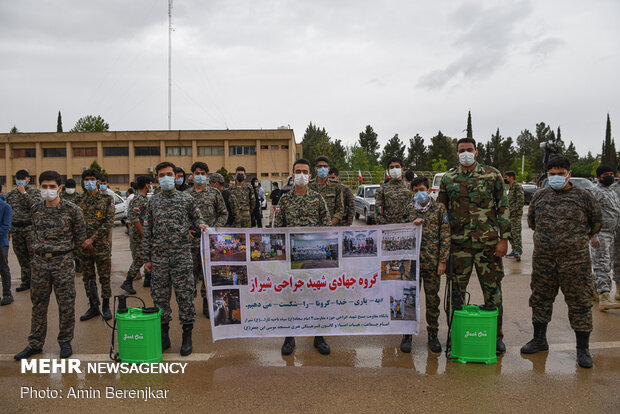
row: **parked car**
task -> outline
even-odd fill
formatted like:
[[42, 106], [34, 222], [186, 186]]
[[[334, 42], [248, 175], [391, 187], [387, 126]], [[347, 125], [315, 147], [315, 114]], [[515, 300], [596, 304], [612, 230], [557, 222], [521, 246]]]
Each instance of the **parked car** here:
[[358, 219], [362, 216], [364, 216], [367, 224], [371, 224], [376, 219], [375, 202], [375, 194], [380, 186], [377, 184], [365, 185], [364, 184], [359, 186], [355, 195], [355, 218]]
[[[589, 180], [585, 178], [577, 177], [571, 177], [570, 179], [569, 177], [569, 182], [575, 186], [590, 190], [594, 187], [594, 184]], [[540, 188], [544, 188], [548, 186], [548, 180], [549, 179], [545, 178], [542, 183]]]
[[437, 173], [433, 178], [433, 180], [431, 184], [430, 196], [435, 202], [437, 199], [440, 187], [440, 183], [442, 178], [445, 174], [445, 172], [441, 173]]
[[124, 224], [127, 217], [127, 206], [124, 198], [111, 191], [106, 193], [114, 198], [115, 214], [115, 218], [114, 216], [115, 221], [120, 220]]
[[523, 183], [522, 186], [524, 193], [524, 203], [529, 206], [532, 197], [534, 193], [538, 190], [538, 187], [533, 183]]

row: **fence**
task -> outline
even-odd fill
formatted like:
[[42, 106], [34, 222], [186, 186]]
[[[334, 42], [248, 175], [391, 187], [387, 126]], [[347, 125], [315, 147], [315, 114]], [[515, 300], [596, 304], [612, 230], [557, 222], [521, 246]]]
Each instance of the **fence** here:
[[[359, 186], [358, 171], [340, 171], [340, 182], [348, 186], [352, 189], [356, 189]], [[379, 171], [361, 171], [362, 176], [364, 184], [378, 184], [384, 181], [385, 177], [385, 172]], [[436, 172], [430, 171], [413, 171], [418, 176], [424, 176], [428, 178], [430, 184]]]

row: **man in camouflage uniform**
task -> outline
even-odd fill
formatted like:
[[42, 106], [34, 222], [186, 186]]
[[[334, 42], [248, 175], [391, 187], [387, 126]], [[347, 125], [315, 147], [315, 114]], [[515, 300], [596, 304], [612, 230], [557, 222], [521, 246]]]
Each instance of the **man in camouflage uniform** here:
[[596, 243], [595, 236], [602, 227], [602, 214], [599, 204], [589, 191], [572, 185], [568, 179], [571, 175], [569, 159], [562, 156], [554, 156], [547, 163], [548, 186], [536, 192], [532, 198], [528, 212], [528, 223], [534, 232], [534, 248], [532, 265], [531, 292], [529, 304], [532, 309], [532, 319], [534, 330], [534, 338], [520, 349], [523, 354], [530, 354], [548, 350], [546, 335], [547, 326], [551, 319], [555, 297], [561, 287], [567, 305], [570, 324], [576, 335], [577, 347], [577, 361], [581, 367], [590, 368], [593, 364], [589, 351], [589, 338], [592, 328], [591, 297], [593, 293], [590, 253], [588, 246], [588, 242]]
[[524, 192], [520, 183], [516, 182], [516, 175], [514, 171], [509, 171], [504, 174], [504, 183], [509, 186], [508, 200], [510, 215], [510, 222], [511, 230], [509, 240], [512, 247], [512, 252], [505, 257], [514, 257], [517, 261], [521, 261], [522, 247], [522, 217], [524, 202]]
[[339, 184], [342, 194], [343, 204], [344, 206], [342, 219], [338, 223], [339, 226], [351, 226], [353, 222], [355, 215], [355, 207], [354, 196], [350, 188], [344, 184], [340, 183], [339, 170], [335, 167], [331, 167], [328, 176], [331, 181]]
[[[442, 353], [441, 345], [437, 337], [439, 325], [438, 320], [440, 313], [440, 301], [439, 292], [441, 281], [441, 275], [445, 274], [446, 266], [450, 253], [450, 227], [446, 210], [443, 204], [433, 201], [428, 195], [429, 185], [428, 179], [424, 176], [413, 178], [411, 184], [414, 196], [408, 207], [409, 214], [408, 221], [423, 226], [420, 254], [420, 275], [423, 283], [426, 303], [426, 316], [428, 336], [428, 345], [433, 353]], [[401, 347], [402, 352], [411, 352], [412, 335], [404, 335]]]
[[330, 214], [332, 227], [338, 225], [343, 216], [344, 206], [341, 188], [339, 184], [332, 182], [328, 179], [329, 167], [329, 162], [327, 157], [323, 156], [318, 156], [315, 162], [315, 170], [317, 174], [316, 178], [310, 181], [309, 188], [318, 193], [322, 196], [327, 204]]
[[[276, 208], [274, 227], [313, 227], [330, 226], [332, 222], [326, 202], [320, 194], [308, 187], [310, 172], [310, 165], [308, 161], [302, 158], [297, 160], [293, 165], [294, 181], [295, 185], [294, 189], [282, 196]], [[330, 353], [330, 348], [322, 336], [315, 336], [314, 341], [314, 346], [322, 354], [326, 355]], [[294, 337], [286, 337], [281, 349], [282, 355], [290, 355], [293, 351], [295, 347], [295, 341]]]
[[[614, 265], [613, 263], [614, 278], [616, 287], [615, 300], [620, 302], [620, 282], [618, 279], [620, 276], [620, 228], [615, 234], [614, 241]], [[616, 176], [618, 181], [610, 186], [610, 187], [617, 195], [620, 199], [620, 164], [616, 170]]]
[[58, 193], [61, 186], [61, 176], [55, 171], [45, 171], [40, 175], [39, 180], [45, 201], [39, 200], [32, 205], [31, 212], [35, 236], [33, 248], [31, 299], [33, 304], [32, 309], [31, 330], [28, 339], [28, 346], [13, 357], [18, 360], [30, 357], [41, 352], [45, 341], [47, 328], [47, 313], [51, 292], [55, 293], [59, 311], [59, 333], [57, 339], [60, 346], [60, 358], [67, 358], [72, 355], [71, 342], [73, 338], [75, 321], [75, 286], [73, 260], [73, 251], [81, 246], [86, 238], [86, 226], [81, 209], [74, 204], [60, 198]]
[[[620, 303], [615, 302], [610, 296], [611, 287], [612, 260], [620, 260], [619, 256], [614, 257], [615, 241], [615, 236], [620, 230], [620, 198], [612, 188], [610, 188], [614, 180], [614, 175], [615, 171], [610, 166], [603, 164], [598, 167], [596, 171], [598, 182], [591, 190], [594, 196], [599, 203], [602, 212], [603, 222], [601, 230], [597, 236], [598, 242], [594, 241], [592, 245], [591, 253], [593, 265], [595, 285], [598, 294], [599, 308], [602, 311], [610, 309], [620, 309]], [[620, 274], [616, 273], [612, 276], [616, 282], [620, 281]]]
[[145, 264], [142, 249], [142, 243], [144, 232], [144, 222], [148, 200], [147, 195], [150, 189], [151, 177], [142, 175], [137, 178], [137, 190], [129, 206], [127, 220], [130, 225], [129, 231], [130, 243], [130, 248], [132, 256], [132, 263], [128, 271], [126, 279], [120, 287], [131, 295], [136, 293], [133, 287], [133, 281], [139, 275], [141, 267]]
[[234, 195], [229, 190], [224, 187], [224, 179], [222, 175], [218, 173], [212, 173], [209, 177], [209, 185], [219, 191], [222, 195], [228, 214], [227, 221], [224, 226], [227, 227], [239, 227], [240, 223], [239, 205]]
[[396, 157], [393, 157], [388, 161], [387, 166], [390, 177], [389, 181], [381, 185], [375, 194], [375, 211], [377, 224], [382, 224], [405, 223], [408, 217], [408, 205], [412, 197], [411, 189], [402, 181], [402, 160]]
[[30, 208], [32, 204], [41, 200], [41, 194], [39, 190], [29, 186], [30, 181], [30, 177], [27, 170], [19, 170], [15, 175], [17, 187], [6, 194], [6, 201], [11, 207], [13, 212], [12, 225], [10, 233], [15, 254], [19, 262], [21, 270], [21, 284], [15, 290], [19, 292], [30, 288], [31, 272], [30, 266], [33, 256], [32, 245], [34, 238], [34, 231], [30, 214]]
[[67, 179], [60, 194], [63, 199], [71, 202], [77, 205], [78, 203], [78, 199], [80, 195], [76, 190], [76, 184], [75, 180], [71, 179]]
[[[195, 200], [197, 206], [201, 213], [203, 220], [208, 227], [221, 227], [225, 226], [228, 219], [228, 212], [223, 198], [220, 192], [214, 187], [207, 185], [207, 175], [209, 171], [207, 164], [203, 162], [195, 162], [191, 167], [194, 183], [188, 192]], [[189, 231], [192, 233], [192, 251], [194, 284], [202, 282], [201, 291], [201, 295], [203, 299], [203, 314], [209, 319], [209, 310], [203, 274], [201, 252], [200, 246], [201, 240], [201, 232], [197, 227]]]
[[231, 193], [234, 195], [239, 206], [239, 227], [244, 228], [251, 228], [251, 213], [256, 206], [257, 201], [255, 195], [254, 190], [248, 182], [245, 182], [246, 178], [246, 172], [244, 166], [240, 166], [236, 168], [235, 179], [235, 184], [230, 189]]
[[183, 331], [183, 338], [180, 354], [186, 356], [192, 353], [192, 333], [195, 313], [193, 300], [195, 295], [194, 278], [192, 272], [192, 258], [190, 254], [192, 246], [189, 230], [193, 228], [207, 229], [194, 198], [186, 192], [178, 191], [175, 187], [175, 165], [170, 162], [162, 162], [156, 166], [156, 174], [163, 192], [152, 196], [147, 205], [143, 250], [146, 271], [152, 272], [152, 281], [151, 294], [154, 304], [162, 310], [161, 319], [162, 351], [171, 347], [169, 335], [169, 324], [172, 318], [170, 304], [172, 289], [173, 287], [179, 310], [179, 317]]
[[[112, 318], [109, 305], [111, 294], [110, 278], [111, 268], [111, 228], [113, 224], [115, 211], [113, 198], [102, 191], [97, 190], [101, 174], [95, 169], [88, 169], [82, 172], [82, 179], [86, 192], [79, 200], [79, 206], [83, 211], [87, 229], [87, 238], [81, 246], [79, 257], [82, 269], [82, 274], [85, 290], [90, 302], [90, 308], [79, 318], [82, 322], [101, 314], [106, 321]], [[97, 273], [101, 287], [102, 307], [100, 312], [97, 304], [96, 283]]]
[[438, 200], [446, 206], [451, 226], [451, 252], [453, 259], [456, 286], [461, 294], [461, 298], [452, 298], [456, 301], [464, 301], [467, 287], [474, 265], [483, 292], [485, 305], [497, 307], [499, 312], [497, 322], [497, 339], [496, 348], [498, 353], [506, 352], [503, 340], [502, 319], [503, 312], [502, 303], [501, 281], [504, 275], [502, 257], [506, 254], [510, 228], [508, 201], [504, 192], [504, 181], [499, 171], [492, 167], [479, 164], [476, 160], [477, 155], [475, 139], [471, 138], [462, 138], [457, 143], [457, 151], [460, 165], [447, 172], [441, 179]]

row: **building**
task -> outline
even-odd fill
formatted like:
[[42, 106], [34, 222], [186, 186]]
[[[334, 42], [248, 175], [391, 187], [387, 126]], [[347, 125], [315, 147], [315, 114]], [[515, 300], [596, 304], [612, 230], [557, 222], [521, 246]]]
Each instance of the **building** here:
[[71, 177], [81, 183], [81, 174], [95, 159], [109, 175], [109, 181], [112, 187], [127, 187], [136, 176], [153, 173], [156, 165], [164, 159], [182, 167], [188, 172], [192, 162], [205, 161], [213, 173], [222, 167], [233, 173], [237, 166], [244, 166], [248, 175], [257, 177], [261, 180], [284, 181], [291, 172], [292, 163], [301, 155], [301, 144], [296, 144], [293, 129], [284, 128], [267, 130], [188, 130], [166, 131], [116, 131], [81, 133], [74, 132], [60, 133], [32, 133], [0, 134], [0, 181], [7, 191], [15, 186], [14, 173], [21, 169], [27, 169], [33, 177], [31, 182], [36, 183], [36, 177], [44, 170], [57, 170], [64, 178]]

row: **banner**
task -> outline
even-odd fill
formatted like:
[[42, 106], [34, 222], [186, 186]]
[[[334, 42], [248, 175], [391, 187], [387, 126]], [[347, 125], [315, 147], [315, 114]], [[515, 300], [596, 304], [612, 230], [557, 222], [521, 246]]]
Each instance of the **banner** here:
[[201, 248], [203, 270], [211, 309], [210, 318], [213, 340], [244, 337], [269, 337], [331, 335], [419, 334], [419, 254], [422, 228], [411, 223], [404, 224], [348, 227], [292, 228], [211, 228], [202, 233]]

